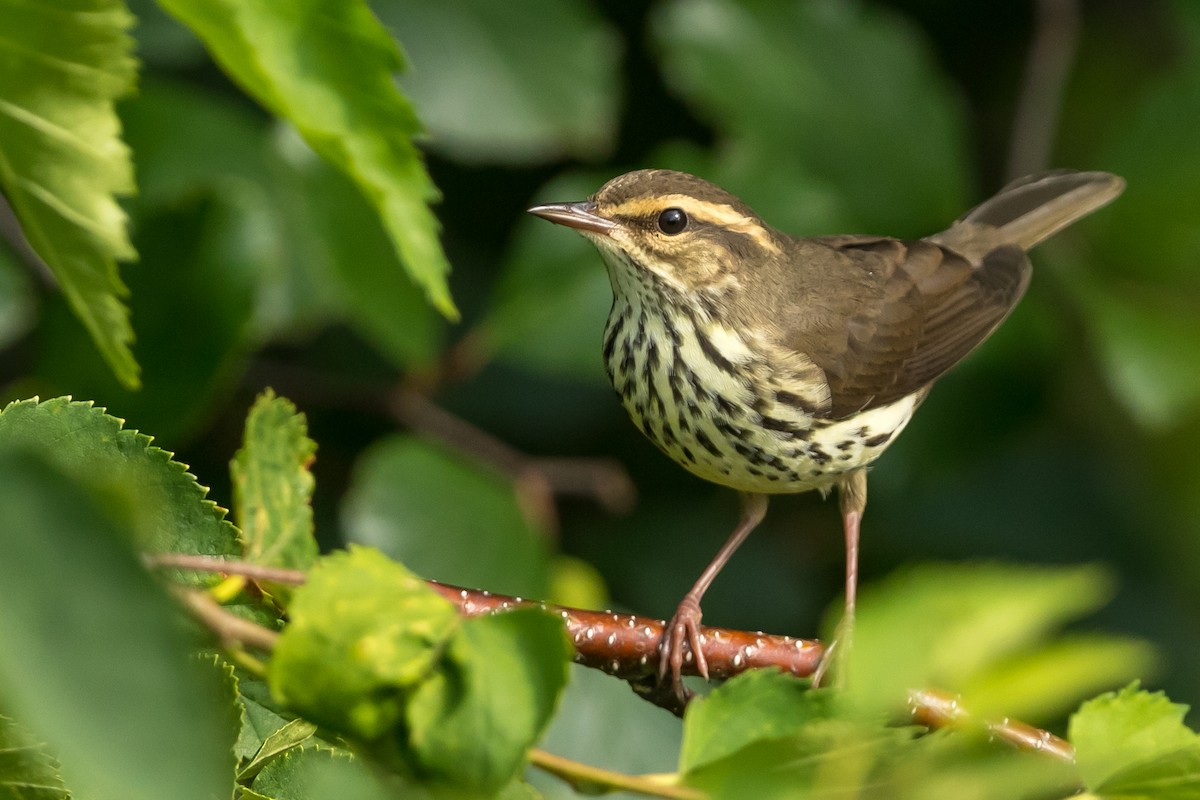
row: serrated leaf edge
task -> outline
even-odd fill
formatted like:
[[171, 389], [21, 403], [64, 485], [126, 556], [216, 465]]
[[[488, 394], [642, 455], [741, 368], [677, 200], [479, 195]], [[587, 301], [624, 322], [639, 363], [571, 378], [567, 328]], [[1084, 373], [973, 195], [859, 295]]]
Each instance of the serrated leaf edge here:
[[44, 400], [35, 395], [31, 398], [11, 401], [0, 410], [0, 416], [16, 407], [29, 406], [49, 407], [58, 406], [78, 406], [90, 410], [99, 412], [102, 419], [110, 420], [116, 423], [116, 436], [121, 437], [130, 437], [147, 453], [154, 457], [164, 456], [166, 465], [185, 477], [191, 479], [191, 483], [199, 490], [200, 495], [198, 499], [202, 506], [217, 513], [221, 524], [228, 527], [234, 534], [239, 545], [244, 545], [241, 530], [227, 518], [230, 511], [208, 497], [211, 488], [201, 483], [197, 477], [189, 471], [190, 466], [174, 459], [175, 453], [152, 444], [154, 437], [135, 429], [125, 427], [126, 420], [108, 413], [107, 407], [99, 406], [92, 400], [74, 400], [72, 395], [65, 395]]

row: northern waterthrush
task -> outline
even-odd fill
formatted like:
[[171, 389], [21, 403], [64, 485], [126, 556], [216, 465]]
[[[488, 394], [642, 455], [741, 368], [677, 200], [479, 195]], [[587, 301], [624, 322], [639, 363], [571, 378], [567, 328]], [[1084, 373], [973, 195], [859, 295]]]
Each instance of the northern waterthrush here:
[[866, 501], [866, 469], [895, 440], [933, 383], [997, 329], [1024, 293], [1031, 275], [1027, 249], [1114, 199], [1125, 187], [1122, 178], [1103, 172], [1058, 171], [1019, 179], [939, 233], [916, 241], [857, 235], [795, 238], [771, 228], [737, 197], [691, 174], [643, 169], [614, 178], [586, 201], [535, 206], [529, 212], [582, 233], [600, 250], [615, 294], [603, 339], [604, 362], [613, 385], [636, 426], [672, 459], [701, 478], [740, 490], [743, 502], [738, 527], [678, 606], [660, 644], [660, 674], [682, 698], [681, 670], [688, 643], [699, 674], [708, 677], [699, 639], [700, 598], [733, 552], [764, 517], [770, 494], [838, 489], [846, 542], [845, 629], [852, 624], [855, 606], [859, 528]]

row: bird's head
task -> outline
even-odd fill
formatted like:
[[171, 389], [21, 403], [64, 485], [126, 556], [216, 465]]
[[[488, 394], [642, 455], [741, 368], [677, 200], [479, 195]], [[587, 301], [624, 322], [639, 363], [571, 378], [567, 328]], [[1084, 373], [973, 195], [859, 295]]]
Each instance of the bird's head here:
[[685, 294], [736, 282], [739, 269], [746, 264], [776, 258], [781, 254], [781, 237], [735, 196], [704, 180], [689, 174], [667, 170], [638, 170], [614, 178], [585, 201], [541, 205], [528, 209], [533, 214], [578, 231], [597, 246], [609, 267], [616, 291], [623, 290], [623, 270], [640, 285], [645, 283], [644, 272], [678, 292]]

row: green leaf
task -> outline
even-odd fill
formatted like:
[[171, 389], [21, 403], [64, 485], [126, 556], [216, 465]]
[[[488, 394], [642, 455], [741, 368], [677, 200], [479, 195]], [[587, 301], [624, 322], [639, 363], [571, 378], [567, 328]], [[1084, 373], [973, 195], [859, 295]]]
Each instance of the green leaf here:
[[756, 669], [733, 678], [705, 697], [694, 700], [688, 707], [684, 722], [683, 742], [679, 765], [680, 772], [688, 772], [723, 758], [756, 741], [782, 738], [807, 726], [815, 720], [825, 719], [830, 716], [830, 697], [827, 692], [811, 690], [809, 683], [780, 672]]
[[51, 745], [61, 759], [64, 778], [78, 796], [157, 800], [163, 797], [203, 800], [229, 795], [232, 787], [234, 738], [227, 690], [213, 669], [189, 656], [189, 642], [166, 596], [141, 565], [124, 532], [130, 513], [155, 515], [105, 494], [93, 498], [43, 457], [9, 446], [0, 449], [0, 604], [0, 694], [14, 714]]
[[230, 464], [236, 514], [245, 544], [244, 558], [254, 563], [302, 570], [306, 569], [317, 559], [318, 549], [314, 536], [311, 501], [314, 483], [310, 468], [316, 452], [316, 443], [308, 438], [306, 420], [289, 400], [277, 396], [269, 389], [258, 396], [247, 417], [243, 445]]
[[497, 794], [497, 800], [542, 800], [542, 795], [533, 785], [524, 782], [518, 779], [515, 779]]
[[0, 241], [0, 348], [7, 347], [26, 333], [34, 323], [36, 306], [32, 282], [7, 242]]
[[1095, 635], [1073, 635], [1062, 637], [1037, 649], [1000, 662], [968, 680], [962, 694], [970, 699], [970, 711], [974, 716], [985, 719], [1007, 716], [1028, 720], [1054, 719], [1073, 708], [1080, 698], [1132, 679], [1147, 676], [1155, 663], [1155, 652], [1146, 642]]
[[[806, 724], [796, 725], [788, 736], [751, 740], [734, 753], [697, 766], [685, 776], [686, 785], [702, 790], [716, 798], [750, 797], [767, 799], [803, 796], [815, 797], [900, 796], [894, 787], [896, 777], [880, 770], [912, 736], [911, 731], [875, 726], [869, 727], [842, 719], [809, 719]], [[782, 729], [789, 727], [787, 720], [776, 720], [772, 723]]]
[[603, 155], [613, 142], [618, 111], [617, 70], [622, 44], [594, 9], [578, 0], [544, 3], [533, 0], [514, 0], [501, 4], [485, 0], [472, 0], [447, 5], [431, 0], [379, 5], [381, 19], [398, 33], [415, 67], [401, 79], [431, 133], [430, 145], [461, 161], [495, 161], [529, 163]]
[[439, 669], [415, 690], [406, 717], [410, 745], [423, 771], [455, 786], [477, 793], [500, 791], [522, 768], [526, 751], [535, 743], [548, 723], [567, 678], [571, 650], [560, 618], [538, 609], [528, 608], [465, 620], [457, 637], [453, 640]]
[[[839, 210], [840, 230], [923, 236], [955, 219], [965, 208], [967, 177], [962, 115], [952, 89], [937, 68], [930, 46], [907, 20], [879, 6], [822, 0], [800, 3], [782, 0], [736, 3], [731, 0], [676, 0], [659, 6], [652, 18], [652, 32], [663, 53], [664, 72], [670, 86], [715, 127], [721, 139], [717, 155], [732, 171], [758, 175], [771, 187], [792, 187], [792, 200], [772, 208], [747, 197], [758, 212], [777, 225], [797, 213], [796, 188], [823, 192]], [[788, 229], [795, 234], [813, 230], [807, 225]], [[823, 210], [813, 223], [831, 217]]]
[[[566, 678], [570, 650], [560, 618], [532, 609], [461, 621], [453, 606], [400, 566], [372, 550], [359, 548], [324, 558], [296, 592], [289, 609], [292, 620], [277, 643], [269, 668], [272, 690], [280, 701], [312, 720], [352, 740], [404, 774], [415, 773], [445, 784], [448, 790], [498, 791], [518, 773], [526, 752], [546, 726]], [[291, 759], [291, 753], [272, 760], [254, 784], [254, 790], [269, 795], [258, 784], [276, 764]]]
[[210, 675], [217, 689], [214, 710], [222, 719], [223, 729], [236, 734], [226, 740], [229, 745], [227, 763], [231, 770], [228, 777], [232, 781], [235, 776], [238, 757], [237, 744], [241, 739], [241, 731], [244, 715], [244, 707], [239, 694], [239, 682], [235, 674], [234, 666], [215, 652], [202, 652], [193, 656], [193, 661], [199, 664], [202, 671]]
[[[901, 707], [912, 687], [934, 686], [949, 691], [964, 692], [964, 704], [971, 709], [970, 683], [1005, 659], [1017, 659], [1055, 627], [1100, 605], [1110, 595], [1109, 580], [1098, 568], [1055, 568], [978, 565], [964, 566], [930, 565], [911, 568], [865, 590], [861, 595], [853, 648], [847, 658], [848, 680], [854, 692], [847, 697], [871, 713]], [[1019, 706], [1023, 699], [1011, 698]]]
[[446, 317], [458, 317], [445, 282], [449, 267], [437, 237], [437, 222], [427, 204], [438, 196], [412, 141], [421, 129], [410, 105], [395, 87], [394, 74], [404, 63], [399, 50], [362, 0], [305, 0], [282, 4], [269, 0], [159, 0], [161, 5], [195, 31], [224, 70], [259, 102], [294, 125], [311, 147], [354, 180], [381, 218], [407, 270]]
[[0, 794], [11, 800], [67, 800], [70, 796], [59, 773], [60, 765], [43, 744], [24, 727], [5, 717], [0, 716]]
[[171, 459], [172, 454], [151, 444], [153, 438], [123, 427], [123, 421], [86, 402], [73, 402], [68, 396], [40, 402], [36, 399], [13, 402], [0, 411], [0, 446], [18, 446], [32, 449], [81, 483], [106, 486], [140, 508], [137, 547], [149, 551], [238, 556], [237, 531], [225, 518], [225, 511], [206, 497], [208, 489], [198, 484], [185, 465]]
[[417, 787], [399, 785], [396, 781], [382, 779], [379, 774], [371, 770], [361, 761], [346, 751], [320, 746], [291, 751], [268, 763], [252, 784], [252, 790], [242, 792], [244, 797], [253, 800], [263, 798], [274, 800], [389, 800], [396, 798], [420, 800], [429, 796]]
[[282, 755], [304, 744], [315, 734], [317, 727], [308, 721], [301, 719], [294, 719], [287, 722], [277, 730], [268, 735], [250, 760], [238, 773], [238, 781], [244, 781], [254, 778], [268, 764]]
[[[194, 193], [222, 194], [227, 188], [243, 195], [257, 190], [266, 195], [264, 185], [268, 177], [264, 156], [269, 152], [271, 121], [234, 94], [223, 94], [190, 81], [168, 79], [160, 73], [150, 73], [141, 79], [137, 95], [122, 103], [121, 114], [127, 140], [134, 154], [139, 186], [138, 196], [130, 202], [135, 215], [183, 200]], [[143, 17], [139, 17], [136, 33], [142, 33]], [[162, 15], [169, 24], [180, 27], [176, 21]]]
[[1197, 297], [1189, 297], [1176, 287], [1162, 290], [1125, 286], [1115, 290], [1080, 277], [1070, 283], [1085, 310], [1084, 319], [1111, 391], [1140, 425], [1152, 430], [1162, 430], [1182, 420], [1200, 406], [1200, 360], [1192, 357], [1200, 348], [1200, 326], [1196, 326]]
[[1193, 267], [1200, 239], [1191, 210], [1200, 202], [1200, 142], [1188, 132], [1200, 123], [1200, 23], [1190, 2], [1164, 3], [1164, 30], [1170, 29], [1181, 47], [1174, 51], [1172, 69], [1155, 71], [1158, 77], [1138, 96], [1130, 97], [1110, 140], [1097, 161], [1126, 179], [1129, 187], [1118, 202], [1087, 228], [1096, 245], [1088, 255], [1112, 274], [1148, 281], [1169, 289], [1189, 288], [1193, 292], [1200, 289], [1200, 280]]
[[276, 170], [276, 206], [283, 214], [287, 232], [285, 246], [291, 271], [309, 282], [308, 292], [318, 294], [318, 299], [298, 297], [294, 302], [323, 303], [330, 314], [339, 317], [400, 368], [428, 365], [437, 357], [442, 341], [443, 322], [425, 300], [422, 290], [404, 270], [384, 229], [365, 198], [347, 178], [316, 156], [291, 128], [284, 127], [274, 139], [273, 154], [279, 166]]
[[355, 548], [322, 558], [310, 572], [305, 585], [295, 590], [289, 609], [291, 621], [278, 640], [269, 667], [269, 680], [274, 697], [310, 720], [331, 727], [345, 735], [364, 740], [377, 739], [392, 730], [402, 718], [408, 693], [429, 675], [461, 621], [453, 606], [403, 567], [371, 549]]
[[1116, 692], [1108, 693], [1086, 703], [1070, 718], [1069, 739], [1076, 749], [1076, 763], [1087, 787], [1101, 796], [1167, 798], [1200, 796], [1200, 737], [1182, 723], [1188, 707], [1170, 702], [1164, 694], [1142, 691], [1134, 684]]
[[358, 463], [341, 513], [348, 540], [378, 548], [425, 577], [455, 584], [526, 596], [544, 597], [548, 587], [548, 562], [544, 538], [523, 516], [511, 482], [487, 469], [446, 452], [442, 448], [411, 437], [394, 436], [373, 447]]
[[[133, 32], [137, 42], [137, 52], [147, 65], [147, 72], [154, 72], [157, 68], [164, 67], [181, 72], [192, 69], [202, 68], [208, 61], [207, 54], [199, 40], [184, 26], [169, 16], [157, 5], [156, 0], [126, 0], [129, 8], [137, 19], [137, 25]], [[139, 83], [139, 93], [145, 84]], [[122, 106], [122, 119], [126, 109]]]
[[242, 715], [240, 732], [235, 752], [240, 760], [247, 761], [257, 753], [268, 738], [289, 723], [289, 718], [281, 715], [274, 707], [269, 688], [265, 682], [244, 675], [239, 678], [238, 686]]
[[271, 215], [261, 197], [243, 190], [244, 185], [217, 193], [201, 191], [139, 217], [136, 238], [143, 262], [130, 276], [132, 318], [141, 335], [136, 349], [143, 368], [141, 391], [131, 391], [117, 384], [92, 355], [77, 348], [78, 328], [62, 308], [49, 307], [41, 327], [38, 372], [53, 392], [68, 391], [118, 409], [143, 430], [154, 430], [159, 437], [178, 442], [207, 422], [215, 403], [233, 391], [251, 347], [250, 332], [259, 270], [271, 251], [271, 242], [261, 235]]
[[118, 275], [116, 260], [137, 257], [126, 233], [125, 216], [114, 196], [134, 192], [134, 179], [128, 151], [120, 138], [120, 124], [114, 109], [115, 100], [133, 91], [137, 64], [132, 55], [133, 41], [126, 33], [133, 20], [122, 0], [48, 0], [32, 3], [16, 0], [0, 0], [0, 18], [4, 19], [5, 58], [0, 61], [0, 186], [15, 210], [31, 246], [50, 267], [75, 312], [122, 384], [133, 389], [138, 385], [138, 367], [129, 348], [134, 337], [122, 299], [127, 293]]
[[[883, 720], [849, 719], [844, 716], [817, 717], [793, 725], [790, 735], [753, 741], [733, 753], [699, 766], [685, 775], [685, 783], [715, 798], [752, 798], [760, 799], [876, 797], [892, 800], [925, 800], [929, 798], [965, 798], [1007, 800], [1016, 797], [1057, 797], [1076, 776], [1071, 764], [998, 745], [968, 731], [943, 731], [917, 737], [915, 729], [890, 727]], [[783, 730], [789, 723], [786, 717], [796, 706], [784, 704], [773, 724]]]
[[[560, 698], [558, 709], [538, 746], [552, 753], [599, 767], [629, 774], [672, 772], [678, 763], [682, 725], [679, 719], [644, 701], [632, 692], [627, 684], [597, 670], [571, 664], [569, 681]], [[530, 781], [548, 798], [571, 797], [559, 779], [537, 769], [526, 771]]]

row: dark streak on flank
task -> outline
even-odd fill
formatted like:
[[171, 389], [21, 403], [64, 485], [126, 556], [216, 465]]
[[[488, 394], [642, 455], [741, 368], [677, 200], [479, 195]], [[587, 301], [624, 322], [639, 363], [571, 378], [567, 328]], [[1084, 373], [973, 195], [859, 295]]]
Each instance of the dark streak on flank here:
[[723, 453], [708, 436], [705, 431], [698, 429], [695, 433], [695, 439], [703, 448], [713, 455], [720, 457]]
[[780, 390], [775, 392], [775, 398], [778, 403], [789, 406], [811, 414], [814, 410], [813, 404], [797, 394], [783, 390]]
[[892, 437], [893, 433], [891, 431], [886, 433], [882, 433], [865, 440], [864, 445], [868, 447], [879, 447], [887, 443]]
[[737, 377], [737, 373], [732, 363], [727, 359], [723, 355], [704, 332], [698, 326], [695, 331], [695, 335], [702, 351], [707, 358], [719, 369], [727, 374]]
[[797, 432], [795, 426], [786, 421], [764, 415], [760, 419], [759, 423], [763, 428], [784, 433], [790, 436], [795, 436]]

